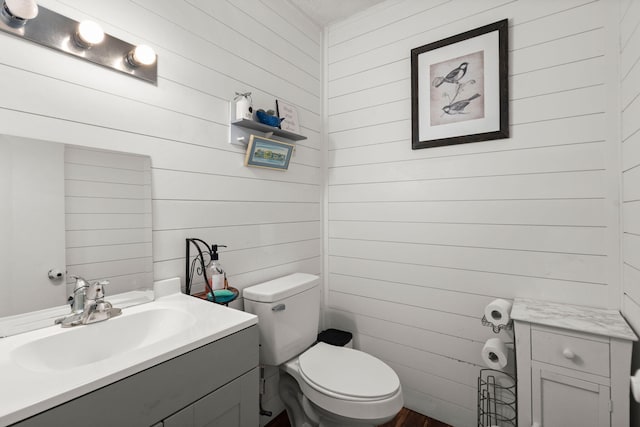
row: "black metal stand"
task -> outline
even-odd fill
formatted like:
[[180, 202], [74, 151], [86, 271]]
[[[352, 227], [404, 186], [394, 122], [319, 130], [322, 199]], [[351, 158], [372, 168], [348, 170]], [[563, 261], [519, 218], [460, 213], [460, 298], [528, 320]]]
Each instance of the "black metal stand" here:
[[[194, 276], [194, 272], [198, 275], [202, 275], [205, 280], [206, 291], [211, 293], [214, 303], [215, 301], [215, 297], [212, 290], [207, 273], [206, 266], [212, 259], [211, 246], [201, 239], [193, 238], [187, 238], [186, 241], [185, 276], [185, 292], [187, 295], [191, 295], [191, 289]], [[195, 246], [199, 254], [194, 259], [190, 261], [190, 247], [191, 243]], [[205, 256], [208, 257], [209, 261], [205, 263]], [[204, 245], [205, 250], [203, 252], [202, 245]]]
[[[517, 427], [517, 378], [503, 371], [491, 369], [481, 369], [478, 379], [477, 402], [477, 427]], [[497, 334], [504, 330], [513, 330], [513, 319], [506, 324], [497, 325], [487, 320], [486, 316], [482, 316], [481, 325], [491, 327], [493, 332]]]
[[509, 330], [513, 329], [513, 321], [511, 320], [506, 324], [496, 325], [486, 319], [485, 315], [481, 320], [483, 326], [488, 326], [492, 328], [493, 332], [497, 334], [502, 330]]
[[481, 369], [478, 381], [478, 410], [477, 415], [478, 427], [491, 427], [495, 426], [504, 427], [517, 427], [517, 388], [516, 381], [514, 377], [504, 372], [490, 369]]

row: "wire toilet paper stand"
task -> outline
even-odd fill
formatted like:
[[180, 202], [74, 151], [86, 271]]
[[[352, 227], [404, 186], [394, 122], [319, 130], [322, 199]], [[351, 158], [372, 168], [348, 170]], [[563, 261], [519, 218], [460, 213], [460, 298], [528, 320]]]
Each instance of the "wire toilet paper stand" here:
[[478, 427], [517, 427], [517, 390], [515, 378], [509, 374], [501, 371], [490, 369], [481, 369], [478, 381], [478, 396], [477, 400], [478, 404], [477, 412], [478, 422]]
[[[514, 376], [502, 370], [493, 369], [493, 360], [486, 361], [490, 369], [481, 369], [478, 379], [477, 398], [477, 427], [517, 427], [517, 381], [513, 367]], [[509, 331], [513, 329], [513, 321], [509, 315], [512, 303], [497, 299], [485, 308], [485, 313], [481, 320], [483, 326], [491, 327], [494, 334], [498, 334], [504, 330]], [[483, 350], [483, 358], [486, 347], [493, 340], [489, 339]], [[498, 310], [501, 312], [496, 314], [493, 310]]]

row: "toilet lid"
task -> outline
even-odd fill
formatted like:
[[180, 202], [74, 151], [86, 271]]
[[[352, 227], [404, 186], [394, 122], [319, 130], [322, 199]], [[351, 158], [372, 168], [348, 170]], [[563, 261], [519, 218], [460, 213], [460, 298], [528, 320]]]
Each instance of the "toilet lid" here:
[[348, 348], [335, 346], [320, 342], [299, 356], [299, 363], [300, 371], [308, 384], [320, 391], [327, 390], [332, 393], [359, 399], [381, 399], [396, 393], [400, 385], [398, 377], [390, 367], [380, 360], [364, 352]]

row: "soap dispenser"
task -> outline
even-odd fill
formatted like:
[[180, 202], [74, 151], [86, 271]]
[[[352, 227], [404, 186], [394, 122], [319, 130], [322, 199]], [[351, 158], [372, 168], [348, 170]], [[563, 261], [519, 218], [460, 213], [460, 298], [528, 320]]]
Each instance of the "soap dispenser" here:
[[219, 261], [218, 248], [221, 247], [227, 247], [224, 245], [219, 245], [215, 244], [211, 246], [211, 260], [207, 268], [207, 274], [210, 286], [212, 291], [219, 290], [224, 288], [225, 281], [224, 277], [225, 275], [224, 271], [221, 266]]

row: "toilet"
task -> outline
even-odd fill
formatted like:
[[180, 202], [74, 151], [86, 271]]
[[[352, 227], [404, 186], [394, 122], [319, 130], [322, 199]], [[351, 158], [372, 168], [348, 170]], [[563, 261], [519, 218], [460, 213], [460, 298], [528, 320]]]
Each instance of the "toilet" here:
[[316, 343], [320, 312], [320, 284], [318, 276], [304, 273], [296, 273], [243, 289], [245, 310], [258, 316], [258, 325], [260, 333], [260, 364], [280, 367], [280, 379], [279, 392], [293, 427], [377, 426], [391, 420], [403, 407], [403, 395], [398, 376], [387, 364], [369, 354], [352, 348], [335, 346], [321, 342]]

